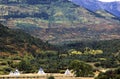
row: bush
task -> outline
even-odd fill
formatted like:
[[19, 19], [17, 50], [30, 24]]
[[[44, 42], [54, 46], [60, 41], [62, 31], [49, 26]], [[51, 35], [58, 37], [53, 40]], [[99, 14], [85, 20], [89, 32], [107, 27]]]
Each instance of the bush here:
[[59, 72], [63, 74], [64, 72], [65, 74], [65, 70], [60, 70]]
[[120, 79], [120, 75], [119, 68], [118, 69], [106, 71], [105, 73], [103, 73], [102, 72], [98, 75], [99, 76], [94, 79]]
[[6, 61], [2, 61], [0, 64], [1, 65], [7, 65], [7, 62]]
[[101, 64], [99, 63], [95, 63], [94, 66], [97, 67], [101, 66]]
[[50, 76], [46, 79], [55, 79], [54, 76]]
[[7, 68], [4, 68], [5, 73], [6, 72], [9, 72], [13, 69], [9, 67], [5, 67]]
[[77, 76], [75, 77], [88, 77], [93, 76], [93, 69], [91, 65], [85, 63], [85, 62], [77, 60], [72, 61], [70, 64], [70, 68], [75, 72], [73, 73]]

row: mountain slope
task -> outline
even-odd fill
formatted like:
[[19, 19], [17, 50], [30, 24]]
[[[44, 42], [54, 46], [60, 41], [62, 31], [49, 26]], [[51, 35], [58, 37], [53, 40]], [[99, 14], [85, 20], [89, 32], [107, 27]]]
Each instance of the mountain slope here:
[[34, 55], [36, 52], [36, 50], [45, 50], [52, 49], [53, 46], [48, 44], [49, 43], [44, 43], [42, 40], [35, 38], [24, 32], [20, 30], [13, 30], [9, 29], [6, 27], [0, 24], [0, 56], [4, 55], [6, 52], [6, 56], [7, 54], [8, 56], [13, 54], [13, 55], [17, 54], [22, 55], [26, 54], [24, 53], [27, 52]]
[[102, 2], [98, 0], [72, 0], [70, 1], [76, 4], [84, 7], [88, 9], [93, 11], [100, 10], [104, 10], [109, 12], [113, 15], [119, 18], [120, 18], [120, 2], [119, 1], [107, 2]]
[[[44, 41], [47, 41], [51, 43], [62, 43], [68, 41], [90, 40], [100, 40], [119, 39], [120, 37], [120, 30], [119, 32], [120, 27], [119, 20], [114, 16], [104, 10], [100, 11], [98, 6], [94, 7], [91, 7], [94, 9], [90, 10], [89, 11], [88, 7], [93, 6], [98, 3], [95, 2], [94, 5], [92, 4], [93, 0], [85, 0], [90, 2], [88, 3], [82, 3], [85, 1], [81, 0], [79, 1], [83, 1], [81, 3], [88, 5], [87, 7], [81, 6], [76, 5], [69, 1], [63, 0], [50, 0], [50, 3], [45, 3], [33, 4], [29, 5], [29, 4], [24, 2], [23, 1], [24, 5], [21, 3], [18, 4], [16, 3], [9, 4], [9, 7], [8, 4], [3, 5], [3, 10], [7, 11], [6, 12], [6, 15], [3, 15], [4, 20], [5, 18], [5, 23], [7, 24], [9, 28], [20, 29], [22, 29], [28, 33], [29, 33], [34, 36], [40, 38]], [[8, 7], [9, 10], [8, 10], [4, 7]], [[78, 0], [74, 0], [76, 1]]]

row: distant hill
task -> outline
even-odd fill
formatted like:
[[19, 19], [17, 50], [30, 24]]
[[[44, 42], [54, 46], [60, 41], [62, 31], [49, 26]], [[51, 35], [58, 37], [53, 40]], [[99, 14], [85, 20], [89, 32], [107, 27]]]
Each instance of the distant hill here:
[[52, 50], [53, 48], [53, 46], [49, 44], [44, 42], [41, 40], [37, 38], [35, 38], [24, 32], [20, 30], [12, 30], [7, 27], [2, 25], [1, 23], [0, 26], [0, 56], [5, 55], [3, 54], [8, 55], [16, 55], [14, 54], [24, 55], [25, 53], [26, 52], [27, 52], [34, 55], [36, 52], [36, 50], [42, 50], [40, 51], [45, 50]]
[[120, 6], [120, 1], [112, 1], [106, 2], [108, 1], [103, 2], [105, 1], [95, 0], [71, 0], [72, 2], [76, 4], [86, 8], [93, 11], [100, 10], [104, 10], [119, 18], [120, 18], [120, 7], [119, 4]]
[[[33, 0], [24, 0], [26, 1], [20, 0], [15, 0], [13, 1], [15, 2], [8, 3], [4, 3], [4, 5], [1, 5], [0, 14], [2, 19], [1, 20], [4, 24], [8, 25], [9, 28], [17, 29], [21, 29], [25, 31], [35, 37], [39, 38], [44, 41], [48, 41], [48, 42], [56, 44], [57, 43], [63, 43], [67, 41], [73, 41], [92, 40], [103, 40], [120, 39], [120, 20], [110, 13], [104, 10], [98, 10], [94, 12], [94, 11], [88, 9], [88, 8], [81, 6], [79, 6], [69, 1], [65, 0], [45, 0], [42, 4], [41, 0], [35, 0], [33, 1], [34, 3], [32, 5], [32, 1]], [[40, 2], [37, 3], [37, 1], [41, 1]], [[19, 2], [16, 2], [14, 1], [18, 1]], [[9, 1], [11, 0], [7, 0]]]

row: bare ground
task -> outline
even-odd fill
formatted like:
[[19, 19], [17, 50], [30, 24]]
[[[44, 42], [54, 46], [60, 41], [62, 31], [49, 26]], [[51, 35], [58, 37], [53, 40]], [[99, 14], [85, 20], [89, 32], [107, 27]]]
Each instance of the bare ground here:
[[44, 75], [34, 74], [22, 74], [18, 76], [16, 76], [4, 75], [0, 75], [0, 79], [47, 79], [50, 75], [51, 77], [51, 75], [55, 77], [55, 79], [95, 79], [92, 77], [76, 77], [68, 75], [60, 74], [48, 74]]

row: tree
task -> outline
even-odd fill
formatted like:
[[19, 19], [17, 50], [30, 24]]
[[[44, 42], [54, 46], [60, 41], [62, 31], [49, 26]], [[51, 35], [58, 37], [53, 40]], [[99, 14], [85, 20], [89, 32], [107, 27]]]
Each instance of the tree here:
[[103, 54], [103, 51], [101, 50], [97, 50], [91, 49], [87, 47], [86, 47], [84, 51], [85, 56], [86, 55], [91, 54], [92, 55]]
[[19, 69], [25, 72], [31, 72], [32, 68], [31, 63], [30, 65], [30, 61], [26, 60], [21, 60], [21, 62], [19, 64]]
[[54, 76], [50, 76], [46, 79], [55, 79]]
[[70, 64], [70, 69], [72, 69], [76, 77], [80, 77], [81, 76], [82, 77], [93, 76], [93, 70], [92, 66], [89, 65], [82, 61], [77, 60], [73, 60]]
[[19, 70], [23, 71], [24, 72], [28, 72], [26, 73], [33, 72], [34, 71], [31, 61], [33, 60], [33, 56], [32, 55], [28, 55], [26, 54], [19, 64], [18, 68], [19, 66]]
[[95, 79], [120, 79], [120, 68], [116, 68], [118, 69], [110, 70], [109, 70], [105, 72], [101, 72]]
[[113, 54], [117, 61], [120, 62], [120, 49], [118, 52]]
[[80, 51], [78, 51], [74, 49], [72, 49], [68, 51], [69, 55], [81, 55], [83, 53]]

